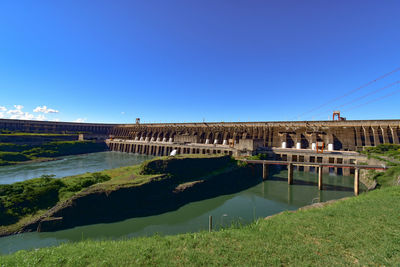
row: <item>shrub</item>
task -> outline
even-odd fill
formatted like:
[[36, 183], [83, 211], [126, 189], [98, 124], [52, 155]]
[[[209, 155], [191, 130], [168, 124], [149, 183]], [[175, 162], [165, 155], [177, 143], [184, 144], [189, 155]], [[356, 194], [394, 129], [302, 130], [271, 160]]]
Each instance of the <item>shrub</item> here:
[[0, 152], [0, 160], [5, 161], [17, 162], [20, 161], [27, 161], [31, 159], [26, 155], [16, 152]]

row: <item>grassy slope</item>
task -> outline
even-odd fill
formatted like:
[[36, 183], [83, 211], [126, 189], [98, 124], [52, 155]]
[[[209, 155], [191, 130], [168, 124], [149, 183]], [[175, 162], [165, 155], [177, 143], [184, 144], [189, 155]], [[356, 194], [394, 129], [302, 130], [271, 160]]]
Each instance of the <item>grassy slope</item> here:
[[248, 226], [228, 229], [212, 233], [205, 232], [162, 237], [158, 236], [120, 241], [85, 241], [31, 251], [22, 251], [0, 258], [0, 265], [9, 266], [25, 265], [55, 266], [68, 265], [72, 266], [101, 265], [107, 266], [136, 265], [247, 265], [291, 265], [295, 266], [312, 265], [348, 265], [352, 264], [367, 265], [397, 265], [400, 261], [400, 187], [390, 187], [337, 202], [322, 208], [302, 210], [294, 213], [285, 212], [266, 220], [259, 220]]
[[392, 168], [384, 172], [379, 171], [369, 171], [370, 179], [375, 180], [377, 183], [378, 187], [385, 187], [390, 186], [399, 185], [400, 179], [400, 145], [392, 144], [380, 144], [379, 146], [366, 148], [362, 153], [368, 156], [379, 160], [385, 163]]

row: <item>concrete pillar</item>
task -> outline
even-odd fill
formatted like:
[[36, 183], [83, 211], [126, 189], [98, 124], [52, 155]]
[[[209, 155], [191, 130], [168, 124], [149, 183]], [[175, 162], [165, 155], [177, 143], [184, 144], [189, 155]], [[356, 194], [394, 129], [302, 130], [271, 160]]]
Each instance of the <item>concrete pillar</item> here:
[[318, 171], [318, 189], [321, 190], [322, 190], [323, 180], [323, 167], [321, 166], [319, 166]]
[[[310, 156], [308, 155], [304, 155], [304, 161], [305, 163], [309, 163], [310, 161]], [[310, 166], [304, 166], [304, 172], [309, 172], [310, 170]]]
[[159, 154], [160, 145], [159, 147], [157, 144], [156, 149], [155, 155], [158, 156]]
[[215, 139], [214, 142], [214, 144], [218, 144], [218, 139]]
[[399, 140], [397, 132], [397, 129], [395, 127], [391, 127], [391, 131], [393, 139], [393, 143], [395, 144], [399, 144]]
[[289, 185], [293, 184], [293, 165], [294, 164], [290, 163], [288, 165], [288, 183]]
[[361, 135], [360, 132], [362, 129], [359, 127], [355, 127], [356, 137], [356, 144], [357, 142], [356, 146], [361, 147], [362, 145]]
[[149, 142], [149, 137], [145, 137], [145, 142]]
[[156, 142], [160, 142], [160, 138], [158, 137], [157, 136]]
[[302, 143], [298, 142], [296, 144], [296, 149], [301, 149], [301, 144]]
[[311, 149], [314, 150], [316, 150], [316, 143], [312, 143], [311, 145]]
[[282, 144], [282, 148], [286, 148], [287, 146], [287, 145], [286, 141], [283, 141]]
[[367, 146], [371, 146], [370, 137], [369, 131], [364, 127], [362, 127], [364, 132], [365, 141], [365, 145]]
[[136, 136], [135, 139], [135, 141], [138, 141], [139, 139], [140, 138]]
[[263, 164], [263, 180], [267, 180], [269, 171], [269, 166], [267, 164]]
[[167, 142], [166, 138], [164, 137], [162, 141], [163, 142]]
[[[346, 176], [350, 176], [350, 168], [342, 168], [343, 172], [343, 175]], [[348, 159], [343, 159], [343, 164], [348, 164], [350, 163]]]
[[328, 151], [333, 151], [334, 149], [334, 148], [333, 144], [328, 144]]
[[143, 136], [142, 138], [141, 136], [139, 141], [143, 141]]
[[357, 196], [359, 193], [359, 168], [357, 168], [355, 169], [354, 182], [354, 194]]
[[169, 143], [172, 143], [173, 142], [173, 138], [171, 136], [169, 139]]
[[372, 127], [373, 134], [374, 140], [374, 145], [376, 146], [380, 144], [379, 136], [378, 131], [379, 130], [375, 127]]
[[153, 142], [155, 141], [154, 137], [152, 137], [150, 141]]
[[205, 144], [209, 144], [210, 142], [210, 140], [208, 139], [206, 139]]
[[228, 145], [228, 144], [227, 140], [223, 140], [223, 145]]
[[380, 127], [382, 132], [383, 139], [383, 143], [389, 143], [389, 139], [387, 133], [387, 127]]

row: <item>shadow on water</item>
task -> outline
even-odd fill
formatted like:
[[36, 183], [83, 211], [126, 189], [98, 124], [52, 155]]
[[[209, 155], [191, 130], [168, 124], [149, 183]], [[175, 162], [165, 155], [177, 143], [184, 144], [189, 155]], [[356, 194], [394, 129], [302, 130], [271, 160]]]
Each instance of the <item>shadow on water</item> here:
[[[346, 186], [335, 185], [323, 184], [322, 190], [333, 191], [344, 191], [353, 192], [354, 189], [353, 188], [345, 187]], [[318, 182], [299, 180], [301, 179], [293, 179], [293, 185], [308, 186], [318, 186]], [[272, 181], [276, 181], [287, 182], [287, 177], [286, 179], [281, 177], [272, 176], [272, 177], [267, 178]]]
[[[217, 195], [213, 192], [207, 192], [206, 187], [202, 190], [205, 194], [200, 198], [193, 198], [191, 202], [181, 203], [172, 209], [161, 210], [148, 216], [125, 218], [115, 222], [101, 223], [79, 226], [54, 232], [28, 233], [0, 238], [0, 253], [5, 254], [14, 252], [23, 249], [28, 249], [51, 246], [70, 241], [74, 242], [89, 238], [98, 240], [127, 238], [139, 236], [151, 235], [155, 233], [166, 234], [173, 234], [206, 230], [208, 226], [208, 216], [213, 215], [215, 228], [239, 221], [247, 224], [257, 218], [269, 216], [287, 210], [295, 210], [303, 206], [317, 202], [321, 202], [346, 197], [352, 195], [352, 178], [341, 176], [333, 177], [326, 174], [326, 183], [322, 191], [318, 190], [316, 174], [297, 171], [294, 172], [294, 185], [287, 185], [287, 171], [271, 168], [268, 180], [262, 182], [261, 175], [261, 170], [256, 170], [257, 178], [254, 184], [245, 187], [238, 191], [232, 192], [221, 190], [222, 195]], [[188, 191], [186, 196], [184, 193], [181, 197], [191, 196], [193, 192]], [[223, 183], [216, 186], [223, 188]], [[130, 202], [130, 205], [135, 205], [135, 202]]]

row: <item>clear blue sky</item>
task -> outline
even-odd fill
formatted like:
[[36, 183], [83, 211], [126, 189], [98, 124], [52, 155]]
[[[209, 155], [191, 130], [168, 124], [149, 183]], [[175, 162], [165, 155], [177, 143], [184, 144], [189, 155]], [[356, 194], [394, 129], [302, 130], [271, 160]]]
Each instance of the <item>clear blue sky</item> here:
[[[396, 85], [356, 101], [360, 97], [399, 80], [399, 71], [352, 94], [312, 112], [300, 115], [326, 102], [344, 94], [382, 75], [400, 67], [400, 0], [280, 1], [225, 0], [139, 1], [94, 1], [27, 1], [1, 0], [0, 5], [0, 117], [29, 118], [68, 121], [106, 122], [129, 123], [139, 117], [145, 122], [232, 121], [263, 121], [329, 119], [333, 110], [343, 104], [351, 102], [355, 108], [348, 104], [339, 109], [347, 119], [400, 119], [400, 84]], [[368, 102], [391, 93], [395, 94], [364, 106]]]

